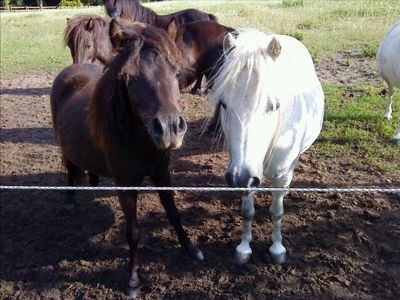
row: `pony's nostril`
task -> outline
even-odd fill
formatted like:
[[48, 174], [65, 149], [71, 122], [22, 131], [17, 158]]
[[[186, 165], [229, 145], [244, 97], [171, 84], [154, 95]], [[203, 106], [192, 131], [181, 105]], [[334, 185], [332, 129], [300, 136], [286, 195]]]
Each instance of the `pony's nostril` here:
[[178, 126], [179, 132], [184, 132], [182, 133], [186, 132], [187, 128], [187, 126], [186, 122], [182, 116], [179, 117]]
[[152, 122], [152, 131], [154, 135], [159, 136], [163, 136], [164, 132], [162, 124], [159, 118], [154, 118]]
[[260, 178], [256, 177], [250, 177], [249, 182], [248, 180], [247, 187], [250, 188], [255, 188], [260, 186], [261, 182]]
[[228, 186], [233, 187], [234, 187], [234, 177], [232, 173], [228, 172], [225, 175], [225, 180]]

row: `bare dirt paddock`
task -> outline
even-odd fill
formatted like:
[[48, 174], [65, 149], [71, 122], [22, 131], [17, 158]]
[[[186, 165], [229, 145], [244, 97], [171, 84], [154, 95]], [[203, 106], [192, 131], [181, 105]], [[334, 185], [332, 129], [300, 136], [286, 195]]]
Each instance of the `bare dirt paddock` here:
[[[288, 259], [285, 265], [272, 265], [268, 253], [271, 225], [268, 212], [271, 197], [267, 194], [259, 195], [256, 202], [256, 214], [253, 227], [253, 255], [249, 264], [244, 267], [235, 266], [233, 259], [235, 247], [240, 240], [241, 227], [239, 193], [177, 193], [177, 204], [182, 213], [182, 220], [191, 237], [202, 249], [207, 259], [202, 263], [192, 262], [179, 247], [176, 236], [167, 222], [155, 193], [142, 193], [139, 202], [142, 233], [139, 255], [141, 261], [140, 272], [142, 284], [138, 299], [261, 299], [270, 298], [293, 299], [400, 299], [400, 207], [399, 194], [343, 194], [291, 193], [286, 197], [283, 227], [284, 243], [288, 250]], [[79, 207], [73, 212], [63, 209], [63, 192], [47, 191], [1, 191], [1, 208], [0, 299], [126, 299], [124, 292], [127, 276], [127, 245], [125, 241], [123, 218], [114, 192], [78, 192]], [[49, 108], [49, 91], [55, 74], [31, 75], [1, 82], [1, 185], [65, 185], [58, 150], [54, 143]], [[182, 101], [183, 112], [189, 123], [189, 129], [182, 149], [174, 153], [171, 168], [175, 186], [224, 186], [223, 176], [227, 160], [221, 146], [212, 146], [212, 138], [206, 134], [200, 137], [206, 114], [204, 98], [183, 94]], [[329, 160], [319, 157], [310, 149], [301, 159], [292, 186], [362, 186], [389, 187], [400, 186], [400, 171], [382, 173], [367, 166], [349, 168], [340, 158]], [[356, 81], [348, 71], [341, 70], [340, 62], [325, 61], [320, 63], [317, 69], [324, 82], [332, 82], [337, 77], [348, 82]], [[372, 68], [370, 63], [360, 62], [364, 69]], [[101, 185], [109, 185], [110, 181], [102, 179]], [[377, 78], [367, 78], [373, 84]]]

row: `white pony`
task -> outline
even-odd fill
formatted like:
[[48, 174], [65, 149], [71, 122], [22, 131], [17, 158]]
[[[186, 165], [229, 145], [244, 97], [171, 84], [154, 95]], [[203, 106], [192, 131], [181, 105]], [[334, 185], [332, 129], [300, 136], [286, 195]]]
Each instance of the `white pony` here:
[[[394, 93], [394, 87], [400, 88], [400, 21], [399, 21], [393, 25], [380, 45], [377, 52], [376, 63], [378, 72], [386, 82], [388, 86], [388, 105], [385, 114], [385, 116], [389, 121], [392, 117], [392, 97]], [[400, 126], [397, 132], [393, 139], [394, 143], [400, 141]]]
[[[310, 147], [319, 135], [322, 126], [324, 111], [324, 94], [316, 74], [310, 54], [303, 44], [290, 36], [267, 34], [251, 29], [238, 30], [236, 37], [229, 33], [224, 40], [224, 49], [225, 61], [215, 79], [211, 96], [215, 104], [221, 106], [221, 123], [225, 136], [230, 159], [225, 178], [228, 185], [234, 187], [259, 187], [263, 174], [270, 179], [274, 187], [285, 188], [290, 185], [295, 167], [301, 153]], [[274, 263], [284, 263], [286, 250], [282, 244], [281, 223], [284, 211], [283, 200], [285, 192], [274, 192], [272, 194], [272, 203], [270, 209], [273, 224], [272, 245], [269, 249]], [[252, 254], [250, 243], [252, 238], [251, 224], [254, 213], [254, 193], [248, 193], [242, 199], [243, 232], [241, 242], [236, 249], [235, 259], [238, 264], [246, 263]]]

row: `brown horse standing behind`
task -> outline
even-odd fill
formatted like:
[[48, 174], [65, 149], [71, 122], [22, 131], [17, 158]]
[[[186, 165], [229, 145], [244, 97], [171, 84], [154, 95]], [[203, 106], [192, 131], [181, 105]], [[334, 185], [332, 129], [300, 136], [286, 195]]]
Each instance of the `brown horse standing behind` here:
[[111, 56], [112, 52], [112, 46], [108, 36], [109, 23], [106, 19], [96, 15], [79, 15], [69, 19], [67, 17], [67, 26], [64, 32], [64, 44], [69, 47], [73, 59], [73, 63], [96, 63], [104, 65]]
[[[86, 170], [104, 176], [111, 177], [117, 186], [137, 186], [141, 184], [145, 176], [149, 176], [156, 186], [171, 186], [169, 169], [169, 151], [180, 147], [187, 128], [186, 123], [179, 112], [178, 105], [179, 91], [177, 78], [180, 53], [165, 31], [140, 24], [124, 29], [116, 20], [112, 20], [110, 27], [110, 39], [118, 53], [109, 63], [107, 69], [103, 74], [101, 68], [93, 64], [74, 64], [62, 71], [55, 79], [51, 93], [51, 103], [53, 122], [58, 142], [61, 147], [63, 157], [69, 172], [72, 165], [75, 169]], [[137, 191], [122, 191], [117, 195], [125, 217], [130, 254], [129, 273], [129, 286], [133, 295], [139, 285], [137, 251], [140, 234], [137, 219]], [[197, 260], [204, 260], [200, 250], [192, 244], [181, 225], [179, 214], [171, 191], [159, 191], [161, 202], [165, 209], [169, 220], [177, 233], [179, 241], [191, 257]]]
[[[230, 32], [234, 32], [235, 29], [225, 26], [213, 21], [197, 21], [179, 25], [176, 29], [173, 22], [168, 26], [167, 31], [171, 32], [176, 31], [176, 43], [182, 54], [182, 56], [186, 61], [184, 65], [191, 67], [183, 69], [180, 81], [180, 88], [182, 89], [189, 86], [196, 80], [195, 84], [191, 91], [192, 93], [196, 93], [200, 91], [202, 79], [203, 75], [207, 80], [207, 90], [213, 87], [213, 78], [218, 72], [224, 61], [223, 50], [223, 42], [226, 35]], [[215, 110], [214, 115], [208, 127], [209, 131], [219, 131], [220, 109], [218, 105]]]
[[[187, 59], [186, 65], [190, 65], [192, 69], [182, 70], [182, 78], [180, 82], [181, 86], [189, 86], [197, 79], [196, 83], [192, 90], [193, 94], [200, 89], [202, 76], [205, 76], [208, 82], [208, 88], [211, 88], [213, 83], [212, 78], [218, 71], [223, 62], [223, 41], [227, 33], [235, 31], [235, 29], [225, 26], [213, 21], [197, 21], [179, 25], [177, 29], [177, 35], [176, 44], [182, 53], [182, 57]], [[167, 30], [171, 30], [172, 25], [170, 25]]]
[[216, 17], [214, 15], [206, 13], [196, 9], [187, 9], [166, 15], [158, 15], [151, 9], [144, 6], [137, 0], [104, 0], [105, 8], [108, 16], [115, 18], [126, 18], [137, 22], [141, 22], [159, 27], [164, 28], [175, 18], [177, 23], [180, 24], [201, 20], [212, 20], [216, 21]]

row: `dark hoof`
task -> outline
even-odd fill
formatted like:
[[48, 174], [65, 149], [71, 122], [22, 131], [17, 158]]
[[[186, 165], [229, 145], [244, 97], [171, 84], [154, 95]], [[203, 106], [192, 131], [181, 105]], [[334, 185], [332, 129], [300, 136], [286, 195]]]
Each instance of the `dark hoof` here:
[[236, 251], [234, 259], [236, 265], [241, 266], [245, 265], [249, 261], [252, 254], [251, 252], [245, 253], [240, 253]]
[[280, 254], [277, 254], [279, 255], [270, 253], [271, 261], [272, 259], [273, 264], [280, 264], [278, 265], [285, 263], [286, 259], [286, 252]]
[[193, 245], [189, 245], [186, 249], [187, 252], [190, 258], [194, 260], [199, 261], [199, 262], [204, 261], [204, 256], [200, 249], [197, 247]]
[[135, 287], [135, 288], [132, 287], [128, 287], [127, 290], [127, 294], [129, 298], [134, 299], [137, 297], [139, 289], [139, 287]]

